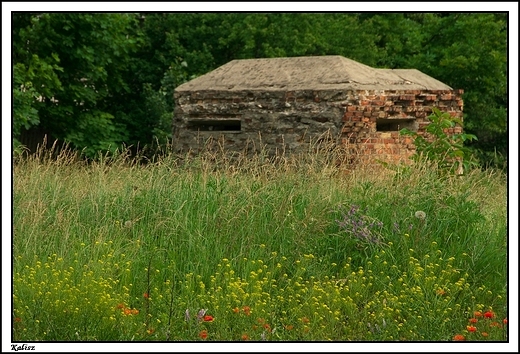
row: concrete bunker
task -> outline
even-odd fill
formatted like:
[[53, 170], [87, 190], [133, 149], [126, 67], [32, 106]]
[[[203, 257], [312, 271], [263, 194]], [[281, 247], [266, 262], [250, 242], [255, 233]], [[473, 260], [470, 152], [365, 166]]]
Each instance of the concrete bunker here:
[[[402, 160], [415, 151], [411, 138], [400, 136], [399, 129], [406, 128], [423, 134], [433, 107], [462, 119], [462, 90], [455, 90], [441, 82], [415, 69], [376, 69], [341, 56], [302, 57], [234, 60], [206, 74], [177, 87], [174, 94], [176, 104], [173, 122], [173, 137], [176, 150], [199, 152], [209, 138], [221, 141], [227, 151], [242, 151], [253, 146], [258, 150], [293, 152], [303, 152], [308, 150], [308, 143], [327, 134], [332, 137], [335, 143], [344, 146], [348, 152], [369, 160]], [[456, 128], [449, 133], [460, 132], [461, 128]]]

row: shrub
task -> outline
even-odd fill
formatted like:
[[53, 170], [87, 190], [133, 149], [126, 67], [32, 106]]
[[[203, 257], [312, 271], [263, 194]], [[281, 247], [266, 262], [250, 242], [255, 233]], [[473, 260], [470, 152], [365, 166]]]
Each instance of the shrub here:
[[449, 134], [448, 130], [458, 126], [462, 127], [462, 121], [446, 112], [442, 112], [433, 106], [433, 114], [428, 117], [431, 123], [426, 128], [427, 137], [422, 136], [418, 133], [405, 128], [400, 131], [401, 134], [413, 137], [416, 148], [416, 154], [412, 155], [412, 159], [416, 161], [421, 159], [425, 159], [436, 163], [441, 170], [446, 170], [452, 173], [462, 174], [463, 168], [469, 168], [477, 165], [471, 154], [471, 150], [463, 145], [467, 141], [478, 140], [475, 135], [463, 133]]

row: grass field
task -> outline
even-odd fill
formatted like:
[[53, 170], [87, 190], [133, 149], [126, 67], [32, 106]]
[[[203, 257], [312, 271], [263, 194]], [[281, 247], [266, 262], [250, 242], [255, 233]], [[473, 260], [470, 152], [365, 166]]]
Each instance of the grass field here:
[[66, 152], [51, 160], [43, 153], [13, 165], [13, 341], [495, 341], [507, 341], [507, 199], [506, 176], [499, 172], [473, 170], [462, 176], [444, 176], [427, 164], [373, 170], [359, 167], [347, 173], [338, 169], [331, 159], [318, 154], [271, 159], [261, 155], [231, 160], [210, 155], [180, 159], [171, 153], [142, 165], [123, 155], [88, 164], [76, 161]]

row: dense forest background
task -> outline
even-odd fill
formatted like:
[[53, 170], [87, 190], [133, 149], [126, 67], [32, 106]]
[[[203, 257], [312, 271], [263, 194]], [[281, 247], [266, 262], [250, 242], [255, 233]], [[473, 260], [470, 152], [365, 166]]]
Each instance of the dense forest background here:
[[235, 59], [317, 55], [341, 55], [376, 68], [415, 68], [455, 88], [463, 88], [465, 130], [480, 139], [470, 145], [484, 166], [506, 167], [508, 146], [507, 115], [508, 13], [115, 13], [44, 13], [12, 12], [13, 121], [13, 146], [16, 150], [28, 135], [45, 133], [92, 157], [99, 151], [112, 151], [121, 146], [155, 146], [166, 143], [170, 137], [173, 112], [173, 90], [179, 85]]

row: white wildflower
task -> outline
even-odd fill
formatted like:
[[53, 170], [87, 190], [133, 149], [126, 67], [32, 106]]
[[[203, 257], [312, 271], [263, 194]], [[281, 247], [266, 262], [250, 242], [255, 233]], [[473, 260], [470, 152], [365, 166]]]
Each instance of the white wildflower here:
[[419, 211], [415, 212], [415, 217], [421, 220], [424, 220], [426, 217], [426, 213], [423, 211]]

